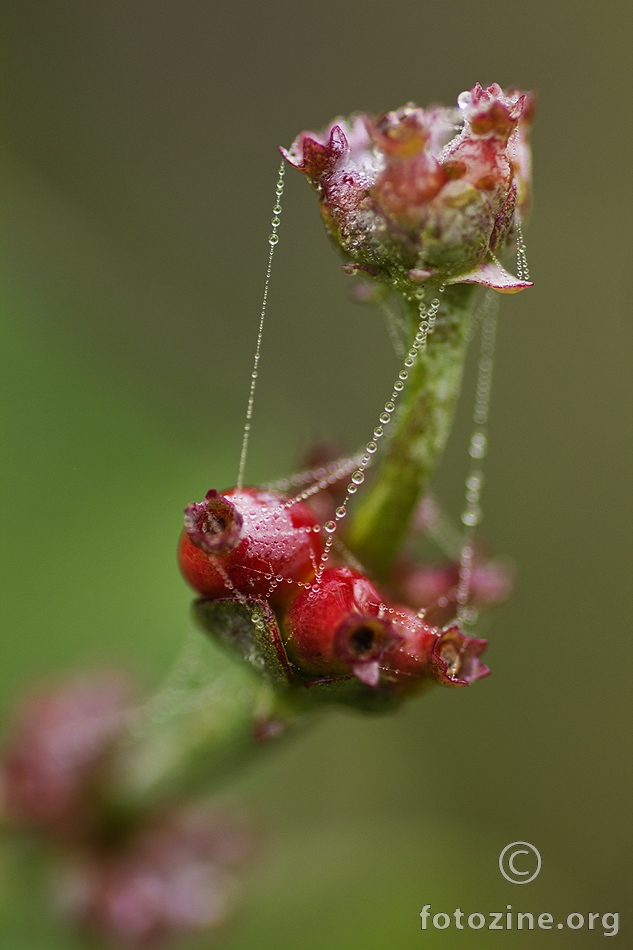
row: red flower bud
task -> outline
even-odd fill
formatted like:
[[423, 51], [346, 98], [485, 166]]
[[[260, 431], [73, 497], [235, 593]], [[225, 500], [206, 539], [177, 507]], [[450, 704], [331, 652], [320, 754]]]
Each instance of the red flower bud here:
[[529, 203], [530, 165], [528, 137], [533, 111], [533, 97], [514, 91], [504, 92], [496, 83], [484, 90], [479, 84], [459, 97], [457, 109], [435, 107], [426, 111], [412, 104], [376, 118], [361, 114], [337, 120], [321, 133], [302, 132], [288, 150], [280, 149], [289, 163], [306, 174], [321, 195], [321, 212], [331, 237], [348, 260], [346, 272], [359, 271], [392, 285], [407, 295], [414, 295], [423, 283], [479, 283], [510, 294], [530, 285], [529, 281], [513, 277], [495, 260], [512, 236], [515, 208], [524, 213]]
[[280, 603], [296, 592], [296, 587], [312, 580], [323, 549], [319, 526], [314, 514], [300, 501], [287, 506], [288, 497], [280, 493], [257, 488], [231, 489], [222, 495], [214, 490], [209, 491], [202, 503], [189, 505], [185, 510], [185, 529], [179, 544], [179, 560], [183, 576], [196, 591], [208, 598], [225, 597], [234, 591], [249, 597], [270, 598], [272, 603]]
[[357, 571], [344, 567], [336, 567], [323, 570], [319, 583], [300, 593], [289, 609], [282, 634], [288, 658], [299, 670], [303, 676], [326, 679], [340, 677], [352, 674], [363, 683], [373, 687], [377, 686], [380, 679], [380, 662], [384, 652], [399, 639], [387, 615], [378, 592], [368, 579]]
[[434, 680], [444, 686], [465, 686], [488, 675], [490, 671], [479, 659], [487, 646], [487, 641], [466, 636], [456, 623], [442, 629], [429, 626], [412, 611], [405, 607], [397, 607], [394, 624], [400, 637], [400, 641], [386, 652], [382, 661], [384, 679], [392, 681], [404, 693], [417, 692]]

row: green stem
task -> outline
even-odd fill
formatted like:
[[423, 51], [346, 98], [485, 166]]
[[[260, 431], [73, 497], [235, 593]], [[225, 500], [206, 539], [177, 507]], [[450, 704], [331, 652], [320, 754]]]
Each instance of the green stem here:
[[254, 756], [258, 749], [284, 734], [301, 719], [303, 710], [289, 691], [279, 689], [242, 661], [231, 656], [201, 633], [195, 635], [193, 655], [185, 656], [178, 682], [168, 682], [161, 692], [135, 715], [119, 749], [108, 804], [111, 811], [133, 815], [149, 807], [175, 798], [208, 792], [234, 768]]
[[[406, 537], [418, 501], [427, 491], [447, 441], [460, 389], [473, 310], [474, 286], [456, 285], [445, 289], [435, 329], [424, 351], [419, 353], [401, 397], [401, 404], [393, 423], [393, 430], [374, 480], [354, 514], [348, 539], [349, 547], [362, 563], [379, 578], [387, 577]], [[407, 301], [413, 339], [419, 323], [417, 302]]]

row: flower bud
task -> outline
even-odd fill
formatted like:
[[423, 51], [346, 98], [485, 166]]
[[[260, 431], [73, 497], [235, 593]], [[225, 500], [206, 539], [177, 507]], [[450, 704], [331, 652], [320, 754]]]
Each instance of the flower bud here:
[[380, 660], [385, 651], [399, 639], [386, 614], [379, 593], [367, 578], [351, 568], [336, 567], [324, 570], [318, 583], [298, 595], [288, 611], [282, 633], [287, 655], [291, 663], [297, 667], [303, 677], [318, 679], [329, 679], [352, 675], [368, 686], [376, 687], [380, 679]]
[[398, 607], [395, 625], [401, 640], [385, 653], [382, 661], [384, 679], [393, 683], [395, 688], [407, 694], [418, 692], [433, 681], [445, 686], [465, 686], [488, 675], [490, 671], [479, 659], [487, 646], [487, 641], [465, 635], [456, 623], [444, 628], [432, 627], [406, 607]]
[[[459, 577], [459, 564], [454, 561], [433, 564], [401, 565], [397, 578], [397, 588], [403, 599], [416, 610], [425, 609], [425, 622], [436, 626], [445, 624], [455, 615]], [[505, 602], [512, 592], [513, 580], [511, 568], [505, 562], [476, 557], [471, 567], [468, 602], [478, 608], [490, 608]]]
[[183, 576], [197, 592], [208, 598], [226, 597], [235, 591], [245, 596], [269, 598], [272, 604], [282, 603], [295, 593], [297, 584], [312, 581], [323, 547], [316, 517], [302, 502], [295, 502], [287, 507], [288, 497], [280, 493], [257, 488], [231, 489], [223, 494], [210, 490], [202, 503], [189, 505], [185, 510], [185, 528], [179, 544], [179, 560]]
[[224, 816], [211, 812], [208, 808], [187, 808], [173, 813], [159, 815], [151, 819], [120, 847], [110, 851], [89, 850], [69, 863], [59, 881], [59, 901], [62, 911], [84, 930], [117, 946], [143, 948], [202, 935], [221, 926], [235, 906], [239, 890], [232, 868], [243, 861], [252, 850], [252, 836]]
[[496, 260], [512, 238], [515, 212], [524, 214], [529, 204], [530, 164], [528, 137], [533, 111], [534, 97], [514, 91], [504, 92], [496, 83], [484, 90], [479, 84], [458, 98], [458, 108], [435, 107], [425, 110], [411, 104], [375, 118], [362, 114], [336, 120], [321, 133], [302, 132], [283, 155], [292, 166], [304, 172], [319, 193], [321, 212], [328, 232], [347, 260], [346, 272], [360, 272], [391, 285], [407, 296], [415, 295], [424, 284], [478, 283], [511, 294], [531, 285], [529, 281], [513, 277]]
[[128, 680], [122, 674], [106, 672], [71, 678], [33, 692], [18, 710], [8, 734], [0, 760], [0, 801], [5, 820], [22, 826], [36, 828], [56, 834], [78, 833], [90, 820], [93, 802], [113, 744], [125, 727], [130, 690]]

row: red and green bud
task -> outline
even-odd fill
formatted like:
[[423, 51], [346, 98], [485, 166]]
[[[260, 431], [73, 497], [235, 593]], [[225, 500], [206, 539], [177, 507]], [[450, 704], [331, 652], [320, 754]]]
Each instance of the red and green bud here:
[[288, 505], [289, 498], [281, 493], [257, 488], [231, 489], [223, 494], [210, 490], [202, 503], [189, 505], [185, 510], [185, 528], [179, 544], [179, 560], [183, 576], [197, 592], [208, 598], [225, 597], [235, 593], [250, 597], [269, 598], [272, 604], [282, 603], [297, 592], [297, 586], [313, 580], [323, 547], [319, 524], [310, 509], [300, 501]]
[[478, 283], [511, 294], [531, 285], [529, 281], [513, 277], [496, 260], [513, 237], [515, 213], [525, 214], [529, 203], [530, 181], [529, 131], [533, 112], [533, 96], [515, 91], [504, 92], [496, 83], [484, 90], [478, 83], [470, 92], [460, 94], [457, 108], [435, 107], [425, 110], [411, 104], [375, 118], [364, 114], [336, 120], [321, 133], [303, 132], [283, 155], [292, 166], [304, 172], [319, 193], [322, 217], [334, 242], [346, 258], [348, 273], [360, 272], [388, 284], [408, 296], [416, 295], [425, 284]]

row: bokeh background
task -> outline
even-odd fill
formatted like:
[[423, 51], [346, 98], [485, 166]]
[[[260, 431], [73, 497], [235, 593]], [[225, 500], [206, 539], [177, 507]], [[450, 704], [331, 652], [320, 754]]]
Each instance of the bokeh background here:
[[[623, 2], [464, 2], [234, 2], [107, 0], [101, 3], [2, 0], [3, 121], [0, 292], [2, 303], [2, 709], [35, 677], [113, 656], [141, 672], [149, 689], [168, 671], [188, 629], [189, 594], [175, 569], [174, 550], [184, 505], [211, 487], [234, 484], [265, 262], [279, 145], [354, 109], [378, 112], [409, 101], [450, 103], [476, 81], [535, 89], [539, 97], [535, 135], [535, 206], [526, 241], [535, 289], [502, 301], [485, 498], [485, 536], [518, 567], [518, 589], [489, 629], [492, 677], [468, 691], [437, 690], [391, 718], [332, 713], [296, 742], [261, 760], [222, 792], [224, 799], [254, 810], [268, 843], [249, 879], [244, 912], [216, 943], [225, 950], [279, 947], [343, 949], [491, 946], [488, 933], [419, 932], [419, 908], [551, 912], [627, 911], [631, 875], [630, 538], [630, 144], [629, 6]], [[287, 474], [312, 437], [330, 435], [353, 447], [365, 440], [389, 391], [396, 366], [379, 313], [354, 305], [305, 181], [288, 171], [280, 244], [277, 248], [248, 473], [251, 482]], [[0, 945], [16, 950], [80, 948], [48, 918], [39, 884], [19, 882], [14, 864], [2, 860]], [[460, 511], [473, 372], [436, 486], [450, 510]], [[535, 843], [544, 858], [540, 878], [520, 891], [498, 875], [498, 851], [516, 838]], [[499, 946], [591, 947], [603, 940], [601, 931], [503, 934]], [[620, 946], [630, 939], [630, 923], [622, 921]]]

